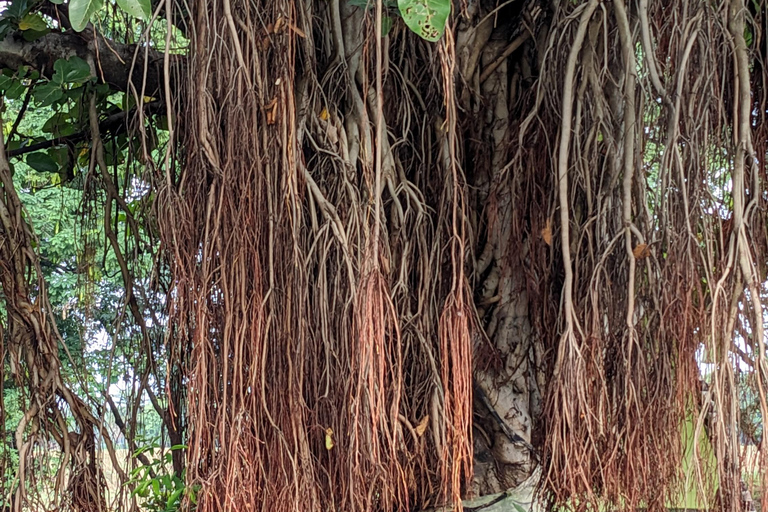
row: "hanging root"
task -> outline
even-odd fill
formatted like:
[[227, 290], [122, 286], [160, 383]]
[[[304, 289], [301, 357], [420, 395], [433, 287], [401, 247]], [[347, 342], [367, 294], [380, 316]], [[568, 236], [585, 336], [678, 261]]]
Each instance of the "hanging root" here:
[[[711, 453], [701, 431], [707, 431], [720, 467], [718, 501], [738, 509], [740, 493], [739, 389], [732, 357], [739, 350], [755, 369], [754, 384], [763, 421], [766, 417], [763, 309], [760, 302], [764, 260], [765, 199], [764, 178], [752, 140], [755, 129], [764, 133], [763, 123], [753, 122], [766, 98], [762, 81], [749, 74], [749, 51], [744, 40], [746, 12], [742, 1], [711, 4], [679, 0], [669, 3], [563, 4], [554, 19], [535, 99], [529, 99], [530, 116], [519, 125], [520, 148], [512, 163], [512, 172], [536, 181], [558, 205], [560, 220], [553, 264], [564, 271], [550, 278], [563, 290], [558, 328], [549, 330], [550, 335], [561, 332], [544, 415], [546, 434], [544, 495], [554, 503], [570, 503], [580, 509], [605, 499], [628, 510], [640, 505], [659, 510], [693, 481], [706, 507], [715, 503], [712, 468], [703, 466]], [[717, 363], [709, 377], [715, 413], [702, 401], [696, 354], [701, 349]], [[556, 154], [545, 158], [527, 148], [557, 131]], [[683, 446], [695, 446], [694, 462], [687, 475], [682, 473]], [[737, 348], [746, 341], [737, 334], [743, 322], [749, 324], [750, 356]], [[693, 421], [695, 441], [672, 433], [686, 432], [686, 421]], [[542, 165], [556, 170], [554, 180], [541, 174]], [[548, 268], [533, 269], [546, 275]], [[725, 185], [732, 179], [732, 193]]]
[[[436, 166], [429, 134], [437, 122], [432, 113], [455, 108], [422, 67], [441, 69], [437, 58], [393, 59], [390, 47], [428, 47], [407, 31], [380, 38], [382, 4], [370, 12], [333, 0], [326, 3], [280, 1], [199, 0], [191, 5], [195, 22], [183, 115], [175, 132], [184, 134], [181, 170], [177, 177], [156, 176], [162, 187], [159, 225], [176, 283], [169, 309], [173, 335], [169, 343], [188, 375], [188, 483], [199, 486], [197, 510], [415, 510], [459, 499], [471, 474], [471, 309], [464, 276], [462, 195], [455, 128], [443, 132], [449, 155]], [[331, 46], [314, 38], [314, 23], [335, 28]], [[444, 88], [454, 88], [451, 70], [446, 70]], [[455, 111], [447, 118], [455, 126]], [[188, 361], [180, 358], [190, 348]]]
[[[40, 459], [34, 448], [54, 441], [61, 451], [53, 486], [53, 506], [76, 511], [105, 510], [104, 479], [96, 453], [97, 433], [102, 435], [113, 458], [113, 464], [119, 470], [111, 444], [87, 404], [64, 382], [59, 355], [63, 343], [56, 329], [36, 248], [39, 244], [15, 189], [4, 145], [0, 140], [0, 254], [0, 283], [5, 301], [8, 341], [7, 349], [11, 372], [20, 389], [27, 390], [24, 413], [15, 432], [16, 447], [20, 451], [14, 502], [18, 510], [23, 506], [49, 506], [38, 502], [37, 475], [30, 462]], [[74, 430], [70, 430], [73, 424], [66, 421], [67, 416], [74, 421]]]

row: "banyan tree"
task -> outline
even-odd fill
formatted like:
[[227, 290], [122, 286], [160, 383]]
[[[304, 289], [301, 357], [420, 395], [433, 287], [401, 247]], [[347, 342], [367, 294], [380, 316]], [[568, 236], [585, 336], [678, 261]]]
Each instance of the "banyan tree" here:
[[[586, 510], [596, 507], [663, 509], [693, 484], [701, 498], [699, 508], [743, 511], [750, 491], [766, 511], [768, 376], [766, 345], [768, 161], [768, 18], [765, 0], [12, 0], [0, 6], [0, 85], [4, 98], [0, 177], [0, 423], [7, 446], [0, 452], [1, 490], [8, 510], [419, 511], [509, 489], [538, 474], [537, 493], [543, 506]], [[157, 420], [159, 450], [142, 437], [150, 414]]]

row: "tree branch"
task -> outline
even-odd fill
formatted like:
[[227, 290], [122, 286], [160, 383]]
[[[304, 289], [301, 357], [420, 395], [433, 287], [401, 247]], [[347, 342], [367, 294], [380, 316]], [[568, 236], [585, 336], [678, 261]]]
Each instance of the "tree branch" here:
[[[126, 440], [131, 451], [136, 452], [136, 446], [133, 440], [128, 435], [126, 431], [126, 426], [114, 401], [109, 393], [105, 392], [107, 403], [112, 413], [116, 425]], [[151, 462], [144, 453], [139, 453], [137, 457], [140, 462], [149, 468], [149, 472], [150, 476], [155, 477]]]
[[[57, 146], [72, 144], [86, 140], [90, 135], [90, 130], [86, 130], [73, 134], [54, 138], [36, 143], [13, 150], [7, 151], [8, 158], [21, 156], [28, 153]], [[126, 120], [136, 112], [135, 108], [127, 112], [123, 111], [109, 116], [102, 120], [99, 124], [99, 132], [110, 133], [114, 135], [119, 133], [127, 127]], [[164, 107], [159, 101], [145, 104], [146, 110], [150, 113], [164, 113]]]
[[[80, 33], [69, 32], [52, 32], [32, 42], [27, 42], [13, 33], [0, 42], [0, 67], [14, 69], [24, 65], [39, 71], [42, 76], [49, 78], [54, 74], [54, 61], [77, 56], [91, 63], [92, 73], [102, 82], [117, 90], [125, 92], [129, 90], [128, 84], [131, 80], [139, 91], [144, 78], [144, 67], [146, 57], [146, 95], [161, 98], [163, 94], [163, 63], [164, 53], [138, 46], [134, 44], [123, 44], [108, 40], [88, 29]], [[176, 63], [184, 62], [184, 56], [174, 55], [170, 57]], [[131, 64], [135, 56], [137, 61], [131, 73]]]

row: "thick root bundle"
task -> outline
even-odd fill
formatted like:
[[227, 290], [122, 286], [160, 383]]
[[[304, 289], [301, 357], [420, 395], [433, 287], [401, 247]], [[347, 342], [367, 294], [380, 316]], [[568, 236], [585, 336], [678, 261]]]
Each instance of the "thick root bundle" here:
[[[417, 62], [405, 62], [408, 69], [385, 63], [370, 14], [347, 5], [342, 19], [337, 1], [326, 5], [280, 1], [199, 1], [193, 5], [192, 50], [179, 133], [185, 133], [180, 174], [165, 186], [160, 224], [176, 282], [171, 309], [176, 354], [190, 354], [186, 361], [189, 435], [188, 482], [199, 487], [197, 510], [375, 510], [416, 509], [458, 498], [471, 473], [471, 352], [470, 323], [461, 253], [443, 250], [461, 243], [461, 219], [454, 210], [463, 193], [462, 176], [451, 154], [438, 162], [422, 160], [435, 142], [446, 148], [455, 145], [456, 130], [444, 131], [439, 141], [411, 139], [441, 121], [429, 114], [450, 108], [429, 76], [416, 76]], [[314, 22], [336, 27], [342, 37], [327, 47], [315, 35]], [[431, 105], [398, 102], [411, 94], [404, 75], [409, 75]], [[438, 74], [449, 72], [436, 56], [422, 63]], [[340, 23], [358, 23], [362, 30], [341, 32]], [[409, 44], [420, 45], [414, 35], [402, 34]], [[460, 302], [443, 306], [449, 296]]]

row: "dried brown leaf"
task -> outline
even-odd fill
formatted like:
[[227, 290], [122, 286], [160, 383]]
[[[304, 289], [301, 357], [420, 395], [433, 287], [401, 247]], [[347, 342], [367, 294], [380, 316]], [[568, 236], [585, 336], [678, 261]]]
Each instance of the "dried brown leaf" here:
[[551, 221], [552, 220], [548, 219], [547, 220], [546, 226], [541, 230], [541, 235], [544, 240], [546, 244], [551, 246], [552, 238], [552, 234]]
[[415, 428], [415, 432], [419, 437], [423, 436], [427, 428], [430, 416], [427, 413], [422, 419], [419, 423]]
[[633, 250], [633, 254], [636, 259], [642, 259], [650, 256], [650, 247], [646, 244], [638, 244]]

